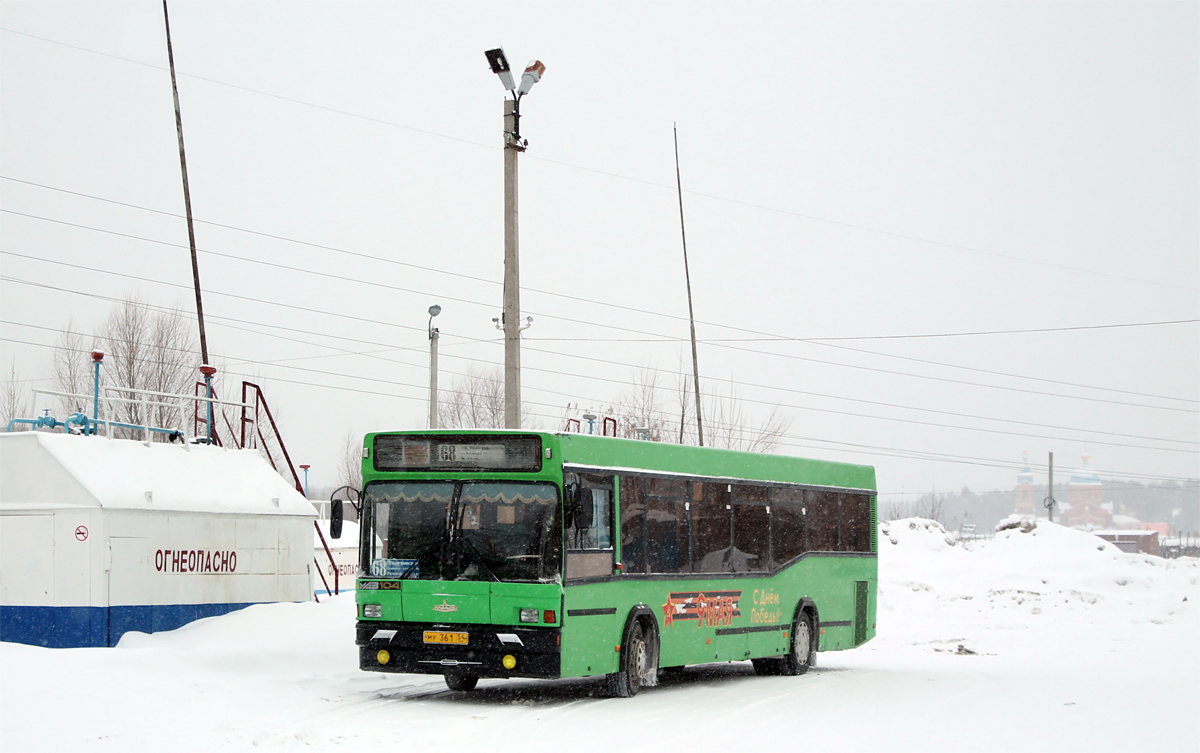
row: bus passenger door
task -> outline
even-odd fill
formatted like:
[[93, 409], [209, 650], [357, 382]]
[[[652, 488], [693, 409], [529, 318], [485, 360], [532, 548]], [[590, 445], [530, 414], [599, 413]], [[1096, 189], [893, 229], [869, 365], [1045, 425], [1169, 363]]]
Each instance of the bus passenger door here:
[[614, 650], [614, 634], [619, 643], [613, 575], [615, 567], [613, 538], [614, 498], [614, 481], [612, 475], [575, 474], [567, 473], [564, 486], [565, 580], [562, 630], [561, 675], [565, 677], [615, 673], [618, 653]]

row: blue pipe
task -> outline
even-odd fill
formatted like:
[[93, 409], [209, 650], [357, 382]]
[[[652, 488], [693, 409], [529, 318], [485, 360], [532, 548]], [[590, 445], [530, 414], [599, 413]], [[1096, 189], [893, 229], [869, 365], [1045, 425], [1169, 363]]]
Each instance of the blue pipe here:
[[213, 398], [212, 377], [209, 373], [204, 375], [207, 388], [207, 397], [210, 398], [207, 402], [207, 424], [208, 444], [213, 444], [213, 405], [211, 398]]
[[13, 424], [28, 424], [32, 426], [36, 429], [45, 427], [50, 428], [55, 428], [61, 424], [51, 416], [44, 416], [34, 419], [13, 419], [8, 423], [6, 431], [13, 432]]
[[[34, 419], [11, 419], [5, 431], [12, 432], [14, 424], [28, 424], [35, 429], [63, 427], [64, 433], [69, 432], [70, 426], [75, 425], [82, 427], [84, 434], [91, 435], [97, 434], [100, 422], [89, 418], [81, 413], [75, 413], [63, 422], [49, 416], [45, 416]], [[145, 427], [138, 425], [110, 421], [104, 422], [107, 426], [125, 428], [132, 430], [143, 430], [147, 428], [152, 432], [164, 434], [175, 440], [183, 438], [183, 434], [178, 430], [155, 427]]]
[[98, 360], [94, 360], [94, 395], [93, 414], [92, 418], [98, 420], [98, 401], [100, 374], [100, 366], [101, 362]]

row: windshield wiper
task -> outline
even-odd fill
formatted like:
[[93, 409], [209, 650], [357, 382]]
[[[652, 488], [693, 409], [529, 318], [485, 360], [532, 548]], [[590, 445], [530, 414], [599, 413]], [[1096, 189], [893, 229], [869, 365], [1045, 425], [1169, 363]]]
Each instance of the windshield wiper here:
[[461, 528], [459, 530], [460, 536], [457, 538], [469, 548], [474, 555], [479, 565], [484, 571], [488, 575], [496, 582], [502, 582], [487, 565], [481, 552], [477, 549], [463, 533]]

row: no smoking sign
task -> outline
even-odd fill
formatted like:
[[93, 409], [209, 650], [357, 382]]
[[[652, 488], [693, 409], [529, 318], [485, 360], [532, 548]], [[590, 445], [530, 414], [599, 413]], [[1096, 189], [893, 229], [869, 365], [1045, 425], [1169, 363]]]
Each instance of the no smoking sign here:
[[89, 534], [88, 530], [86, 526], [80, 525], [75, 530], [75, 536], [78, 541], [82, 542], [87, 540]]

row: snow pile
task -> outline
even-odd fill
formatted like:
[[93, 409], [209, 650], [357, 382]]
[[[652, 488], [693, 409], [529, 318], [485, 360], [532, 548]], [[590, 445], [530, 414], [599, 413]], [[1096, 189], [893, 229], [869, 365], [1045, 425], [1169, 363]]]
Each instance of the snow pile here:
[[1200, 561], [1193, 559], [1167, 560], [1143, 554], [1128, 554], [1094, 535], [1043, 521], [1031, 528], [1016, 517], [1013, 526], [1003, 526], [992, 540], [971, 541], [969, 550], [933, 520], [909, 519], [881, 523], [880, 532], [880, 622], [898, 628], [886, 634], [895, 637], [926, 629], [923, 614], [937, 610], [943, 622], [1010, 628], [1033, 621], [1064, 625], [1064, 620], [1085, 625], [1112, 621], [1163, 622], [1190, 612], [1192, 618], [1200, 571]]
[[[0, 750], [22, 751], [300, 750], [508, 751], [568, 743], [573, 751], [650, 750], [678, 740], [678, 730], [686, 730], [689, 751], [725, 751], [744, 748], [750, 735], [756, 747], [880, 751], [1095, 751], [1144, 749], [1148, 734], [1164, 750], [1197, 750], [1194, 680], [1200, 673], [1200, 562], [1126, 554], [1094, 536], [1044, 522], [1023, 533], [1019, 525], [984, 541], [960, 541], [934, 521], [911, 519], [881, 524], [878, 637], [859, 649], [821, 654], [816, 668], [802, 677], [756, 677], [747, 662], [690, 668], [633, 699], [607, 699], [600, 678], [549, 682], [484, 680], [471, 695], [447, 691], [440, 677], [360, 673], [354, 641], [353, 594], [315, 603], [263, 605], [155, 635], [127, 634], [116, 649], [51, 649], [0, 643]], [[847, 725], [848, 709], [869, 709], [869, 723]]]

